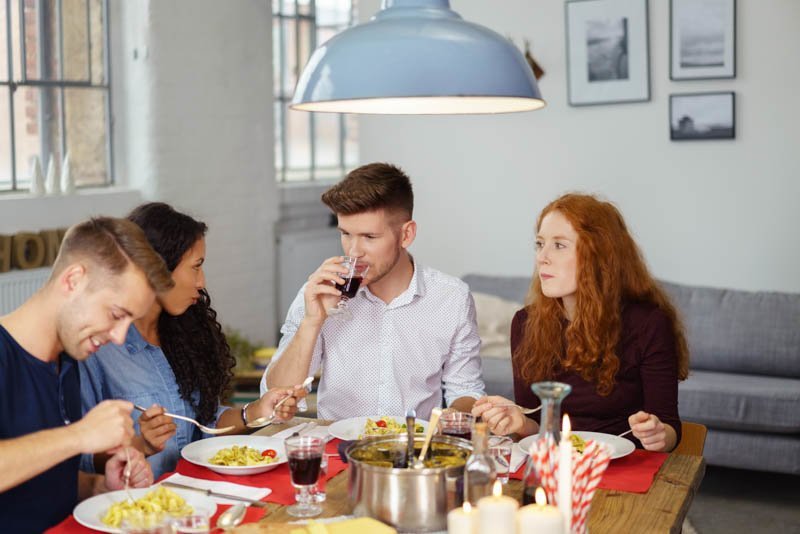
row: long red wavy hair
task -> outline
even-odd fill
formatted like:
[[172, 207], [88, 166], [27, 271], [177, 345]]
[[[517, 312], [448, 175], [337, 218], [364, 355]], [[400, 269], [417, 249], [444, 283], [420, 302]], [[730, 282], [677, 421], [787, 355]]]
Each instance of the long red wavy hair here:
[[689, 353], [683, 327], [675, 309], [666, 294], [649, 272], [639, 249], [629, 232], [621, 214], [615, 206], [589, 195], [567, 193], [546, 206], [537, 220], [537, 233], [546, 214], [557, 211], [568, 220], [578, 235], [576, 246], [577, 260], [577, 284], [575, 313], [571, 321], [566, 322], [562, 300], [543, 295], [537, 264], [528, 296], [528, 315], [521, 341], [514, 354], [521, 362], [521, 376], [529, 383], [551, 379], [562, 369], [577, 372], [586, 380], [596, 384], [598, 393], [605, 396], [612, 392], [620, 362], [615, 352], [620, 339], [622, 306], [625, 301], [649, 302], [659, 307], [669, 317], [675, 337], [679, 379], [684, 380], [688, 375]]

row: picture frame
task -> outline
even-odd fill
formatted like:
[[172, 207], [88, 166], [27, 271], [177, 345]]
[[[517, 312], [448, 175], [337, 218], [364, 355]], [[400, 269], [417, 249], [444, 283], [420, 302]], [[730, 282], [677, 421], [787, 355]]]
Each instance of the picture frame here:
[[644, 0], [568, 0], [565, 6], [567, 66], [568, 76], [568, 101], [571, 106], [577, 106], [650, 101], [648, 1]]
[[682, 93], [670, 95], [669, 115], [670, 119], [670, 139], [675, 141], [729, 139], [735, 139], [735, 92], [704, 92], [702, 93]]
[[670, 0], [670, 79], [675, 80], [691, 80], [736, 78], [736, 0]]

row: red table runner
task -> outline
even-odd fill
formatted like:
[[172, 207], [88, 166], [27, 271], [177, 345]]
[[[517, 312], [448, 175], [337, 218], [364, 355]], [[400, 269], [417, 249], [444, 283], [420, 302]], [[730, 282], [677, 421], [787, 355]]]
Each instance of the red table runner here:
[[[294, 504], [295, 491], [291, 483], [288, 464], [284, 464], [270, 471], [261, 474], [245, 476], [227, 476], [219, 474], [181, 459], [177, 466], [176, 471], [182, 475], [208, 480], [229, 482], [258, 487], [268, 487], [273, 491], [262, 500], [284, 505]], [[326, 446], [326, 454], [328, 454], [328, 466], [325, 480], [332, 478], [346, 468], [346, 464], [339, 457], [337, 448], [340, 440], [334, 438]], [[66, 519], [46, 532], [50, 534], [83, 534], [97, 532], [81, 525], [71, 515]], [[264, 516], [265, 510], [260, 508], [248, 507], [244, 523], [256, 522]], [[212, 520], [212, 525], [216, 525], [216, 520], [220, 513], [230, 506], [219, 504]], [[166, 474], [159, 479], [165, 479], [170, 474]]]
[[[599, 489], [622, 491], [634, 493], [646, 493], [652, 484], [657, 473], [669, 454], [668, 453], [652, 452], [638, 449], [629, 455], [612, 461], [606, 470], [599, 484]], [[512, 479], [522, 480], [524, 473], [524, 465], [511, 475]]]

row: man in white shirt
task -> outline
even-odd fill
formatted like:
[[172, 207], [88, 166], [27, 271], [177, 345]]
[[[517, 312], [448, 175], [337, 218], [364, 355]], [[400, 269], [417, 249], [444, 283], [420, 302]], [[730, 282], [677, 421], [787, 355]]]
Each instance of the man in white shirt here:
[[441, 405], [443, 394], [448, 407], [469, 413], [476, 399], [484, 395], [475, 308], [467, 285], [458, 279], [419, 264], [407, 251], [416, 236], [416, 224], [413, 220], [413, 192], [409, 178], [396, 166], [375, 162], [354, 170], [342, 181], [324, 194], [321, 199], [336, 214], [344, 253], [366, 263], [369, 269], [356, 296], [346, 303], [351, 319], [329, 318], [327, 310], [334, 308], [342, 294], [333, 284], [344, 284], [347, 271], [340, 256], [327, 259], [309, 278], [293, 302], [281, 331], [283, 335], [276, 353], [261, 382], [262, 392], [279, 384], [295, 384], [322, 368], [322, 376], [318, 392], [318, 417], [333, 420], [366, 415], [401, 415], [413, 407], [420, 418], [427, 419], [432, 409]]

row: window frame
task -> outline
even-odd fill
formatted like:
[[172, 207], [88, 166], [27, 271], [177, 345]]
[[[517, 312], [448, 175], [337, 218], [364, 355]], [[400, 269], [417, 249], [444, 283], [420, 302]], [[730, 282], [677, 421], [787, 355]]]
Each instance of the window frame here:
[[[36, 0], [38, 65], [46, 65], [46, 51], [49, 40], [56, 39], [57, 76], [48, 79], [28, 77], [25, 31], [26, 27], [25, 0], [18, 0], [19, 37], [19, 57], [14, 58], [12, 11], [11, 7], [14, 0], [0, 0], [5, 3], [6, 13], [5, 27], [0, 30], [4, 31], [7, 48], [6, 79], [0, 79], [0, 88], [8, 87], [8, 118], [11, 178], [9, 189], [0, 189], [0, 194], [27, 192], [24, 188], [20, 188], [17, 166], [15, 99], [17, 89], [27, 87], [51, 89], [57, 91], [60, 130], [58, 142], [62, 158], [67, 152], [65, 89], [86, 89], [103, 91], [104, 105], [105, 154], [106, 159], [107, 179], [101, 184], [76, 185], [76, 188], [105, 188], [115, 185], [113, 143], [112, 111], [111, 32], [109, 0], [100, 0], [103, 48], [102, 53], [103, 75], [101, 83], [93, 83], [92, 62], [92, 24], [91, 20], [92, 0], [86, 0], [86, 58], [87, 68], [85, 80], [65, 80], [64, 75], [63, 0], [54, 0], [56, 17], [56, 34], [52, 35], [41, 30], [45, 27], [45, 10], [40, 7], [45, 0]], [[38, 120], [39, 130], [44, 132], [46, 109], [53, 109], [53, 98], [47, 90], [39, 93]], [[53, 152], [49, 136], [41, 134], [39, 156], [43, 165]], [[15, 58], [19, 63], [19, 79], [15, 80]]]

